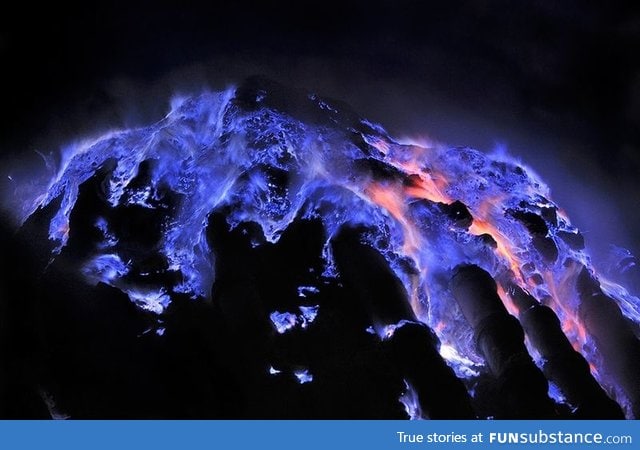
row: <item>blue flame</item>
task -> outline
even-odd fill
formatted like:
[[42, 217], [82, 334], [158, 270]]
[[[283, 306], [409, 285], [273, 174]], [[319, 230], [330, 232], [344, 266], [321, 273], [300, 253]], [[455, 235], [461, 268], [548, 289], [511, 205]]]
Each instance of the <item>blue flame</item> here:
[[284, 333], [289, 330], [296, 326], [298, 319], [296, 315], [289, 313], [282, 313], [275, 311], [269, 316], [276, 329], [280, 334]]
[[302, 326], [306, 328], [306, 326], [314, 321], [318, 314], [319, 305], [313, 306], [299, 306], [301, 313], [300, 317], [302, 321]]
[[[124, 291], [138, 308], [161, 315], [178, 293], [201, 299], [209, 298], [215, 277], [215, 256], [205, 238], [209, 215], [223, 209], [230, 229], [248, 221], [258, 224], [265, 238], [252, 244], [274, 243], [295, 219], [319, 219], [325, 228], [323, 277], [338, 277], [330, 241], [343, 226], [359, 226], [366, 230], [362, 240], [379, 251], [403, 284], [417, 318], [432, 327], [442, 342], [441, 353], [461, 377], [474, 377], [483, 361], [474, 348], [470, 329], [452, 299], [448, 286], [450, 269], [461, 263], [475, 263], [496, 276], [509, 276], [539, 299], [547, 299], [564, 324], [574, 321], [580, 299], [567, 281], [575, 277], [569, 267], [591, 266], [587, 252], [571, 243], [579, 235], [568, 219], [550, 199], [548, 187], [532, 171], [506, 155], [491, 157], [469, 148], [452, 148], [436, 143], [394, 141], [381, 126], [362, 119], [345, 120], [340, 111], [317, 96], [308, 96], [309, 107], [321, 112], [324, 121], [302, 121], [280, 109], [266, 104], [270, 92], [258, 91], [247, 108], [234, 87], [223, 91], [175, 99], [167, 116], [149, 127], [112, 131], [94, 139], [77, 142], [63, 149], [59, 164], [43, 192], [34, 192], [33, 184], [16, 189], [18, 221], [24, 221], [37, 210], [60, 200], [60, 205], [49, 225], [49, 238], [56, 243], [55, 254], [62, 251], [72, 235], [70, 216], [78, 200], [80, 186], [101, 171], [106, 173], [101, 193], [106, 209], [126, 207], [158, 212], [161, 222], [161, 239], [149, 248], [123, 244], [122, 232], [113, 227], [107, 214], [96, 218], [94, 226], [102, 237], [93, 254], [86, 255], [81, 271], [88, 283], [102, 282]], [[318, 314], [318, 306], [301, 306], [298, 312], [274, 312], [269, 316], [279, 334], [311, 324]], [[640, 301], [620, 286], [602, 279], [604, 289], [618, 301], [626, 317], [640, 323]], [[173, 284], [155, 284], [140, 263], [151, 251], [166, 264], [162, 270], [172, 275]], [[547, 231], [536, 240], [517, 214], [550, 215]], [[568, 335], [582, 349], [591, 363], [598, 364], [597, 351], [569, 328]], [[446, 209], [457, 201], [465, 205], [474, 220], [470, 227]], [[366, 331], [376, 331], [382, 338], [390, 336], [398, 325], [375, 324]], [[320, 292], [314, 286], [299, 286], [298, 296], [305, 299]], [[557, 251], [556, 258], [541, 251], [540, 239]], [[301, 383], [312, 381], [307, 371], [295, 373]], [[487, 234], [493, 238], [494, 246], [487, 245]], [[54, 164], [45, 157], [48, 168]]]
[[283, 313], [276, 311], [270, 314], [270, 318], [278, 333], [282, 334], [291, 329], [299, 325], [303, 328], [307, 328], [316, 318], [318, 314], [319, 305], [313, 306], [299, 306], [300, 314], [297, 315], [292, 313], [286, 312]]
[[428, 418], [423, 412], [421, 408], [417, 393], [411, 384], [407, 380], [403, 380], [405, 387], [404, 391], [400, 397], [399, 400], [404, 406], [406, 414], [410, 420], [422, 420]]
[[294, 374], [300, 384], [302, 384], [309, 383], [313, 381], [313, 375], [306, 369], [302, 369], [294, 372]]
[[308, 296], [309, 295], [315, 294], [319, 293], [319, 289], [313, 286], [301, 286], [297, 288], [298, 296], [303, 298]]
[[111, 284], [128, 273], [129, 269], [128, 265], [123, 262], [117, 254], [103, 254], [98, 256], [97, 256], [86, 263], [82, 270], [83, 273], [88, 280], [95, 283], [102, 281]]

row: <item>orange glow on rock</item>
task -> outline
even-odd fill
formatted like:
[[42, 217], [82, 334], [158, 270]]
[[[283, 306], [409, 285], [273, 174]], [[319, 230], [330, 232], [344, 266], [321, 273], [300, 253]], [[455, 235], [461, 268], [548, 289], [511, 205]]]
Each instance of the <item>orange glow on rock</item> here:
[[403, 251], [408, 256], [416, 257], [421, 246], [421, 240], [420, 233], [406, 215], [406, 210], [405, 197], [401, 189], [396, 185], [386, 186], [380, 183], [372, 183], [365, 189], [365, 193], [371, 201], [384, 208], [402, 227], [404, 236]]

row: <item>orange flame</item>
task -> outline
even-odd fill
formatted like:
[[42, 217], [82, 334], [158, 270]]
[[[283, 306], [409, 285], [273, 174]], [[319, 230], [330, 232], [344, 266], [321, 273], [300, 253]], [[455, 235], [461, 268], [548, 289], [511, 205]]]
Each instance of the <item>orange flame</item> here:
[[575, 350], [581, 352], [582, 348], [586, 342], [588, 333], [577, 314], [577, 310], [571, 308], [566, 304], [569, 297], [576, 294], [569, 291], [570, 287], [575, 286], [575, 277], [581, 269], [581, 265], [575, 261], [565, 267], [559, 279], [556, 279], [550, 271], [546, 271], [543, 276], [552, 297], [552, 304], [550, 305], [556, 312], [561, 320], [562, 328], [565, 333], [569, 338]]
[[[392, 164], [406, 173], [408, 178], [403, 186], [397, 183], [389, 185], [373, 182], [365, 189], [365, 195], [373, 202], [384, 208], [402, 227], [404, 240], [402, 250], [405, 255], [412, 257], [419, 267], [419, 254], [423, 239], [419, 231], [407, 214], [407, 199], [425, 199], [433, 202], [450, 203], [454, 200], [445, 192], [450, 181], [442, 174], [427, 168], [420, 161], [426, 161], [428, 149], [411, 145], [412, 154], [405, 160], [395, 159]], [[486, 200], [477, 208], [471, 211], [474, 218], [469, 230], [471, 234], [478, 236], [484, 234], [490, 235], [496, 243], [495, 253], [506, 263], [516, 283], [524, 289], [533, 288], [530, 280], [525, 280], [521, 270], [523, 262], [518, 252], [518, 247], [510, 237], [499, 228], [496, 217], [503, 213], [502, 208], [504, 196], [500, 195]], [[551, 306], [557, 313], [562, 323], [563, 330], [570, 340], [576, 351], [580, 351], [586, 342], [587, 331], [577, 316], [577, 312], [567, 304], [567, 286], [574, 286], [569, 280], [576, 268], [566, 267], [561, 278], [556, 278], [549, 270], [542, 274], [552, 296]], [[412, 276], [409, 295], [414, 312], [420, 317], [422, 307], [419, 300], [419, 285], [427, 269], [420, 269], [421, 276]], [[498, 285], [498, 294], [509, 313], [517, 317], [520, 311], [502, 286]], [[386, 141], [380, 140], [370, 144], [386, 155], [392, 150]], [[442, 329], [445, 325], [440, 323], [436, 328]], [[591, 366], [594, 373], [595, 367]]]
[[445, 189], [448, 184], [448, 182], [444, 176], [433, 177], [429, 174], [424, 175], [413, 173], [409, 185], [405, 187], [405, 192], [409, 197], [425, 199], [435, 202], [446, 203], [451, 203], [452, 199], [445, 193]]
[[404, 197], [401, 190], [396, 186], [385, 186], [379, 183], [373, 182], [365, 189], [365, 193], [371, 201], [381, 206], [390, 213], [392, 217], [396, 219], [403, 229], [404, 240], [403, 247], [403, 252], [408, 255], [415, 257], [416, 261], [418, 252], [421, 246], [421, 239], [420, 234], [413, 223], [406, 217], [406, 206]]
[[499, 230], [491, 223], [481, 219], [475, 218], [469, 229], [469, 232], [477, 236], [484, 234], [489, 234], [496, 241], [496, 251], [508, 264], [518, 284], [524, 287], [525, 284], [520, 271], [521, 262], [519, 257], [515, 253], [513, 249], [515, 247], [512, 242], [511, 239]]
[[497, 292], [505, 307], [509, 313], [515, 317], [519, 317], [520, 310], [512, 300], [510, 295], [508, 294], [499, 282], [497, 285]]
[[496, 243], [496, 253], [506, 261], [517, 282], [521, 287], [525, 288], [526, 284], [522, 276], [520, 269], [522, 262], [515, 250], [518, 247], [512, 242], [511, 238], [497, 228], [492, 222], [492, 213], [501, 206], [503, 200], [503, 196], [496, 196], [498, 197], [490, 198], [483, 202], [477, 210], [472, 212], [474, 217], [473, 222], [468, 231], [477, 236], [484, 234], [488, 234], [493, 238]]
[[63, 241], [64, 240], [68, 239], [70, 230], [70, 226], [68, 222], [64, 222], [59, 228], [56, 233], [58, 235], [62, 236]]
[[372, 183], [365, 189], [365, 193], [371, 201], [383, 207], [402, 227], [404, 240], [402, 250], [403, 253], [413, 259], [421, 275], [410, 276], [410, 284], [409, 293], [411, 306], [415, 314], [419, 317], [422, 315], [422, 307], [419, 297], [419, 291], [420, 279], [426, 274], [426, 270], [420, 267], [420, 259], [419, 254], [422, 243], [422, 238], [419, 231], [411, 220], [406, 216], [407, 210], [404, 193], [399, 185], [395, 185], [387, 186], [380, 183]]

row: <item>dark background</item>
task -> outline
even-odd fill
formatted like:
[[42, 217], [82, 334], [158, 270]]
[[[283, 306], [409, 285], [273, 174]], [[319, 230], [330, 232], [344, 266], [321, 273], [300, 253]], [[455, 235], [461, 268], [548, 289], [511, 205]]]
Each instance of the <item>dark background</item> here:
[[612, 242], [640, 253], [640, 239], [634, 234], [640, 223], [640, 57], [640, 16], [634, 2], [524, 1], [400, 2], [352, 2], [302, 1], [295, 3], [210, 2], [206, 4], [153, 2], [71, 6], [54, 3], [44, 6], [20, 2], [16, 11], [3, 13], [0, 19], [0, 51], [3, 118], [0, 127], [0, 147], [5, 163], [34, 156], [33, 150], [54, 151], [67, 141], [109, 128], [149, 123], [166, 112], [172, 94], [219, 87], [259, 72], [290, 84], [349, 102], [359, 114], [381, 123], [396, 136], [426, 136], [455, 145], [469, 145], [488, 152], [500, 145], [535, 168], [552, 187], [553, 196], [570, 214], [601, 261]]

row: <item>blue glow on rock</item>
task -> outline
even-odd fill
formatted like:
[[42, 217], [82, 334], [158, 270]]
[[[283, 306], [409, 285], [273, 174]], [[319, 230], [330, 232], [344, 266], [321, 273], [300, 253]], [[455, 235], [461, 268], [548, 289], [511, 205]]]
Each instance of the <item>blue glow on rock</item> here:
[[95, 257], [88, 261], [83, 268], [82, 271], [87, 280], [95, 284], [101, 281], [107, 283], [111, 283], [127, 274], [130, 271], [128, 265], [123, 262], [117, 254], [104, 254]]
[[299, 308], [301, 312], [302, 325], [301, 326], [305, 328], [311, 323], [315, 320], [318, 314], [318, 310], [319, 306], [315, 305], [316, 306], [300, 306]]
[[270, 319], [276, 328], [278, 333], [282, 334], [296, 326], [298, 319], [296, 315], [289, 313], [281, 313], [277, 311], [270, 314]]
[[453, 346], [446, 344], [441, 345], [439, 350], [441, 355], [447, 360], [449, 364], [454, 370], [457, 376], [461, 378], [470, 378], [478, 376], [483, 366], [459, 354]]
[[107, 222], [105, 218], [99, 217], [96, 221], [95, 225], [97, 229], [101, 232], [103, 239], [100, 243], [99, 246], [100, 249], [105, 249], [113, 247], [118, 244], [118, 239], [109, 231], [109, 227]]
[[146, 291], [134, 289], [126, 290], [132, 302], [144, 310], [157, 314], [161, 314], [168, 307], [171, 302], [170, 298], [163, 289], [156, 291]]
[[315, 294], [319, 293], [319, 289], [313, 286], [301, 286], [297, 288], [298, 296], [302, 298], [306, 298], [308, 295]]
[[405, 388], [399, 399], [399, 401], [403, 404], [408, 417], [411, 420], [421, 420], [427, 418], [423, 412], [420, 405], [419, 401], [418, 396], [415, 390], [407, 380], [404, 380]]
[[306, 369], [302, 369], [304, 370], [298, 370], [294, 372], [294, 374], [300, 384], [302, 384], [309, 383], [313, 381], [313, 375]]
[[556, 402], [561, 404], [566, 403], [566, 399], [560, 388], [552, 381], [549, 381], [549, 388], [548, 392], [550, 397], [556, 401]]
[[270, 314], [270, 319], [276, 328], [278, 333], [282, 334], [289, 330], [290, 330], [299, 325], [302, 328], [306, 328], [317, 318], [319, 306], [315, 304], [315, 306], [299, 306], [300, 314], [295, 314], [287, 312], [280, 312], [276, 311]]
[[380, 327], [378, 333], [379, 337], [383, 340], [391, 338], [394, 334], [397, 329], [401, 328], [407, 324], [411, 322], [406, 320], [402, 320], [396, 324], [391, 324]]

